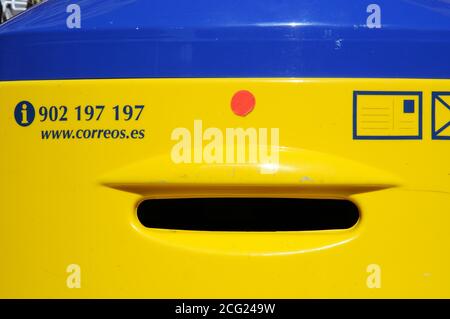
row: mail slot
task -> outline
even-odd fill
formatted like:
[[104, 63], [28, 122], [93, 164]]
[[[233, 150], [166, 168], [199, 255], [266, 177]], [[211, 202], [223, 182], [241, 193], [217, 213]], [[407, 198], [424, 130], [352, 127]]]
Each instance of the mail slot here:
[[143, 201], [138, 207], [137, 214], [140, 222], [145, 226], [151, 228], [188, 230], [209, 231], [292, 231], [305, 231], [339, 229], [348, 229], [355, 225], [359, 218], [358, 207], [349, 201], [330, 199], [299, 199], [277, 198], [190, 198], [188, 199], [159, 199]]
[[450, 36], [449, 4], [444, 1], [325, 1], [270, 0], [184, 1], [169, 0], [101, 1], [87, 0], [71, 3], [49, 0], [0, 25], [0, 253], [0, 298], [369, 298], [450, 298], [450, 178], [449, 169], [450, 147]]

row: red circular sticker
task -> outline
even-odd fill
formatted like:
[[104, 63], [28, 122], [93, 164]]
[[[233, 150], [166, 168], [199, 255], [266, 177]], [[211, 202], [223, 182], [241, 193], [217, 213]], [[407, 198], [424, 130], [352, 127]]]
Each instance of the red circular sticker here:
[[242, 90], [237, 92], [233, 95], [231, 102], [231, 108], [233, 112], [237, 115], [241, 116], [245, 116], [251, 112], [254, 108], [255, 104], [255, 99], [254, 95], [250, 92], [246, 90]]

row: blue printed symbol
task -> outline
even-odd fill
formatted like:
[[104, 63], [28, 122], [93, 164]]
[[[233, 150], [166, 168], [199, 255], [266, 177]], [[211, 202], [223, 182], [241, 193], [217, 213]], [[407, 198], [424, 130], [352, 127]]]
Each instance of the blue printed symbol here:
[[25, 127], [30, 125], [33, 123], [35, 116], [35, 110], [33, 106], [30, 102], [26, 101], [21, 101], [16, 105], [14, 113], [15, 119], [18, 125]]
[[450, 140], [450, 92], [432, 92], [432, 139], [437, 140]]
[[353, 96], [353, 139], [371, 139], [376, 140], [399, 139], [422, 139], [422, 92], [398, 91], [354, 91]]
[[413, 100], [404, 100], [403, 105], [403, 112], [406, 113], [414, 113], [415, 111], [415, 101]]

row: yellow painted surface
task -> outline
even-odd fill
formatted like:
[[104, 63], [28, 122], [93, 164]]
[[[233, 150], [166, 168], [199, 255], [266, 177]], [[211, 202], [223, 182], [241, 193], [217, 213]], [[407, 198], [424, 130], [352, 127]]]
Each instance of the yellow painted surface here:
[[[323, 298], [450, 297], [450, 140], [432, 140], [432, 91], [450, 91], [450, 80], [339, 79], [124, 79], [116, 80], [25, 81], [0, 82], [0, 297], [79, 298], [197, 298]], [[136, 218], [136, 205], [145, 198], [185, 197], [248, 196], [326, 198], [349, 198], [361, 209], [361, 219], [351, 230], [256, 233], [178, 231], [147, 229]], [[198, 163], [174, 163], [170, 154], [177, 141], [170, 139], [175, 128], [186, 128], [193, 133], [195, 120], [202, 120], [203, 132], [211, 127], [225, 133], [227, 128], [279, 128], [279, 160], [276, 171], [265, 173], [260, 169], [266, 163], [207, 163], [203, 157]], [[388, 91], [422, 92], [422, 139], [353, 140], [353, 91]], [[145, 131], [143, 138], [94, 138], [42, 139], [42, 130], [107, 130]], [[245, 117], [236, 116], [230, 109], [230, 98], [239, 90], [251, 91], [257, 100], [254, 110]], [[29, 101], [35, 108], [35, 120], [24, 128], [16, 123], [14, 111], [20, 101]], [[140, 118], [127, 120], [122, 112], [116, 121], [113, 109], [117, 105], [145, 105]], [[77, 119], [76, 106], [106, 105], [99, 120], [86, 121], [86, 113]], [[67, 106], [66, 121], [44, 119], [39, 107]], [[69, 289], [66, 283], [70, 263], [81, 266], [81, 288]], [[374, 264], [380, 267], [381, 288], [369, 288], [367, 267]], [[436, 126], [444, 126], [450, 116], [445, 107], [436, 111]], [[392, 111], [415, 120], [418, 115], [401, 113], [402, 102], [395, 96]], [[401, 128], [394, 125], [394, 130], [382, 133], [396, 135]], [[406, 128], [407, 134], [414, 135], [414, 129]]]

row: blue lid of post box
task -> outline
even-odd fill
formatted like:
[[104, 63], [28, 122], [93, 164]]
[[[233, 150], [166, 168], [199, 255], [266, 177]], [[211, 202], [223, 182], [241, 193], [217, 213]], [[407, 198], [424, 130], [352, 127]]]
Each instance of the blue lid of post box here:
[[17, 16], [0, 27], [0, 80], [123, 78], [222, 77], [351, 77], [377, 78], [450, 78], [450, 3], [446, 0], [326, 0], [198, 0], [194, 1], [176, 0], [50, 0]]

